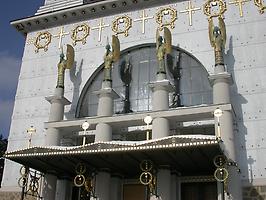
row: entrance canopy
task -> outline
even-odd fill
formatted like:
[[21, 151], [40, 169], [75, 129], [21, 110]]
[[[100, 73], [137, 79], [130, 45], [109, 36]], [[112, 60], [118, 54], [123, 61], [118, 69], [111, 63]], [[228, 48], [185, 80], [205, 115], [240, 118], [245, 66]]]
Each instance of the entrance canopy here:
[[182, 176], [193, 175], [208, 175], [213, 173], [215, 169], [213, 162], [213, 158], [221, 153], [220, 145], [215, 136], [199, 135], [179, 135], [177, 136], [172, 136], [155, 140], [129, 142], [125, 141], [97, 142], [83, 146], [65, 147], [58, 146], [50, 147], [33, 147], [11, 152], [5, 154], [6, 158], [44, 173], [53, 173], [59, 176], [75, 176], [75, 168], [79, 162], [86, 164], [88, 170], [92, 172], [101, 170], [102, 169], [107, 169], [111, 171], [111, 173], [118, 173], [122, 175], [126, 178], [134, 178], [139, 176], [141, 172], [139, 165], [142, 160], [151, 160], [154, 164], [154, 168], [157, 168], [167, 166], [179, 172]]

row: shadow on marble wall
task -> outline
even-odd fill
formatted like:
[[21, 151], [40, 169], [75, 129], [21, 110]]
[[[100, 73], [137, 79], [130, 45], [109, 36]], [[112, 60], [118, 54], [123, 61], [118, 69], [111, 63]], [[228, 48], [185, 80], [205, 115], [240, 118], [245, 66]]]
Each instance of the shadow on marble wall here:
[[70, 98], [71, 104], [71, 106], [68, 112], [65, 113], [65, 117], [68, 119], [73, 119], [75, 116], [76, 107], [79, 97], [80, 90], [80, 86], [82, 82], [82, 75], [83, 59], [82, 59], [80, 63], [77, 63], [75, 60], [74, 66], [71, 68], [69, 73], [70, 79], [73, 85], [73, 94], [71, 100]]
[[243, 117], [244, 119], [243, 105], [248, 103], [247, 99], [242, 95], [239, 92], [240, 85], [237, 85], [235, 81], [237, 76], [235, 66], [236, 62], [234, 54], [234, 51], [233, 36], [230, 36], [229, 41], [229, 47], [226, 53], [225, 54], [225, 60], [228, 72], [231, 73], [233, 79], [233, 83], [231, 87], [231, 100], [234, 111], [235, 116], [234, 117], [234, 126], [235, 140], [235, 144], [237, 156], [237, 162], [241, 164], [240, 169], [241, 167], [241, 179], [248, 179], [249, 175], [249, 171], [248, 169], [253, 166], [254, 161], [251, 157], [251, 159], [248, 159], [247, 155], [246, 146], [246, 141], [247, 129], [244, 123]]

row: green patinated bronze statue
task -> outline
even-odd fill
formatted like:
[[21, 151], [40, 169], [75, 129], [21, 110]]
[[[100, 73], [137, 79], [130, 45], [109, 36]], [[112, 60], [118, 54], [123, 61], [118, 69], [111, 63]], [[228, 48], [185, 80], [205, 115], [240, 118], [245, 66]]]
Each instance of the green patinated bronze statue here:
[[[172, 50], [172, 41], [171, 34], [170, 30], [166, 27], [164, 27], [164, 39], [163, 38], [159, 33], [159, 29], [157, 29], [156, 36], [156, 45], [157, 55], [158, 65], [157, 74], [161, 73], [166, 74], [165, 63], [165, 56], [166, 54], [170, 54]], [[162, 41], [164, 40], [164, 42]]]
[[56, 88], [64, 88], [64, 84], [65, 70], [67, 69], [71, 69], [73, 65], [74, 61], [74, 50], [72, 46], [71, 45], [67, 45], [67, 52], [66, 59], [64, 58], [65, 56], [63, 52], [63, 48], [61, 48], [60, 60], [58, 64], [58, 69], [57, 84]]
[[117, 37], [113, 35], [112, 38], [112, 50], [111, 52], [111, 47], [109, 43], [106, 46], [106, 52], [104, 56], [104, 81], [112, 81], [112, 77], [111, 73], [112, 71], [112, 67], [113, 63], [119, 60], [120, 56], [120, 43], [118, 37]]
[[226, 29], [224, 21], [222, 17], [220, 16], [218, 17], [219, 25], [220, 26], [214, 26], [212, 18], [209, 18], [209, 37], [211, 45], [214, 49], [215, 55], [215, 66], [220, 65], [224, 65], [224, 59], [223, 57], [226, 40]]

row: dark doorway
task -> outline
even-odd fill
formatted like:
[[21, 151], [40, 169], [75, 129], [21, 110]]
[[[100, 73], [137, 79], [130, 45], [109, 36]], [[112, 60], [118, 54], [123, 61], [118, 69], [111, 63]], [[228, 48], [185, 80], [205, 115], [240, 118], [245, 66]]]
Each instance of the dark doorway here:
[[217, 199], [217, 183], [215, 182], [198, 182], [196, 183], [182, 183], [181, 186], [181, 199], [184, 200], [213, 200]]
[[136, 184], [125, 184], [123, 187], [123, 200], [145, 200], [145, 197], [146, 189], [144, 185]]

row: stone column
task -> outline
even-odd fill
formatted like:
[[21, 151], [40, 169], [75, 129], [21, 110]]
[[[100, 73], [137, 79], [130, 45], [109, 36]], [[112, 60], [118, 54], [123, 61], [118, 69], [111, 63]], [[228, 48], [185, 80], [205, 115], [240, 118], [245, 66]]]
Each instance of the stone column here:
[[[215, 65], [214, 75], [209, 76], [213, 86], [213, 104], [223, 104], [230, 103], [230, 84], [232, 83], [232, 79], [231, 74], [225, 71], [225, 67], [222, 65]], [[221, 138], [222, 142], [220, 144], [224, 152], [225, 156], [231, 161], [236, 162], [236, 156], [234, 140], [233, 122], [232, 111], [223, 111], [222, 115], [219, 119]], [[228, 166], [229, 177], [228, 180], [228, 189], [229, 195], [225, 194], [225, 199], [230, 199], [237, 200], [242, 199], [241, 183], [239, 174], [237, 170], [237, 167], [233, 166]], [[218, 134], [218, 123], [216, 118], [215, 129], [216, 136]]]
[[157, 190], [159, 197], [163, 200], [174, 200], [171, 197], [171, 190], [172, 186], [171, 172], [168, 166], [162, 166], [162, 167], [158, 169], [157, 178]]
[[110, 172], [107, 170], [101, 170], [96, 176], [96, 181], [95, 192], [97, 199], [102, 200], [111, 200], [111, 194], [110, 189], [111, 187], [110, 182], [111, 184], [111, 179]]
[[[65, 105], [69, 105], [72, 103], [64, 97], [64, 89], [62, 88], [56, 88], [53, 96], [46, 97], [46, 99], [51, 105], [49, 117], [49, 122], [59, 121], [63, 120], [64, 116], [64, 107]], [[54, 128], [48, 128], [46, 134], [46, 138], [45, 145], [48, 146], [59, 145], [60, 143], [60, 141], [59, 130]]]
[[71, 181], [66, 178], [62, 178], [57, 180], [57, 184], [56, 188], [59, 188], [56, 191], [56, 196], [55, 200], [71, 200], [72, 198], [72, 185]]
[[171, 174], [171, 199], [174, 200], [181, 200], [181, 190], [180, 177], [178, 176], [178, 172], [174, 171], [172, 171]]
[[[58, 121], [59, 121], [63, 120], [64, 116], [64, 106], [67, 105], [71, 104], [71, 102], [67, 100], [64, 96], [64, 89], [62, 88], [56, 88], [53, 96], [46, 97], [46, 100], [51, 103], [51, 105], [49, 117], [49, 122]], [[54, 200], [57, 193], [60, 194], [64, 189], [64, 184], [57, 184], [57, 177], [53, 174], [47, 173], [44, 178], [45, 182], [43, 190], [42, 189], [43, 195], [43, 200]], [[48, 128], [46, 132], [45, 145], [48, 146], [56, 146], [60, 145], [60, 139], [59, 130], [55, 128]]]
[[55, 198], [56, 191], [57, 177], [53, 174], [55, 173], [48, 172], [50, 173], [45, 174], [44, 178], [42, 191], [41, 195], [43, 198], [43, 200], [54, 200]]
[[[103, 81], [102, 85], [102, 89], [96, 92], [95, 92], [99, 97], [99, 101], [98, 106], [97, 115], [102, 117], [105, 116], [112, 116], [113, 114], [113, 100], [119, 97], [116, 92], [112, 89], [111, 82], [112, 81]], [[111, 141], [112, 139], [112, 129], [110, 125], [106, 123], [100, 123], [96, 125], [95, 138], [95, 142], [102, 141]]]
[[[154, 111], [167, 110], [169, 109], [169, 92], [174, 90], [170, 83], [166, 78], [166, 74], [160, 73], [158, 74], [155, 82], [149, 84], [151, 88], [153, 93], [152, 96], [152, 110]], [[169, 123], [167, 119], [166, 118], [158, 117], [153, 120], [152, 125], [152, 139], [155, 139], [169, 136]]]
[[111, 199], [109, 200], [122, 200], [122, 196], [123, 192], [122, 187], [122, 177], [118, 174], [114, 174], [113, 176], [112, 174], [111, 181]]

